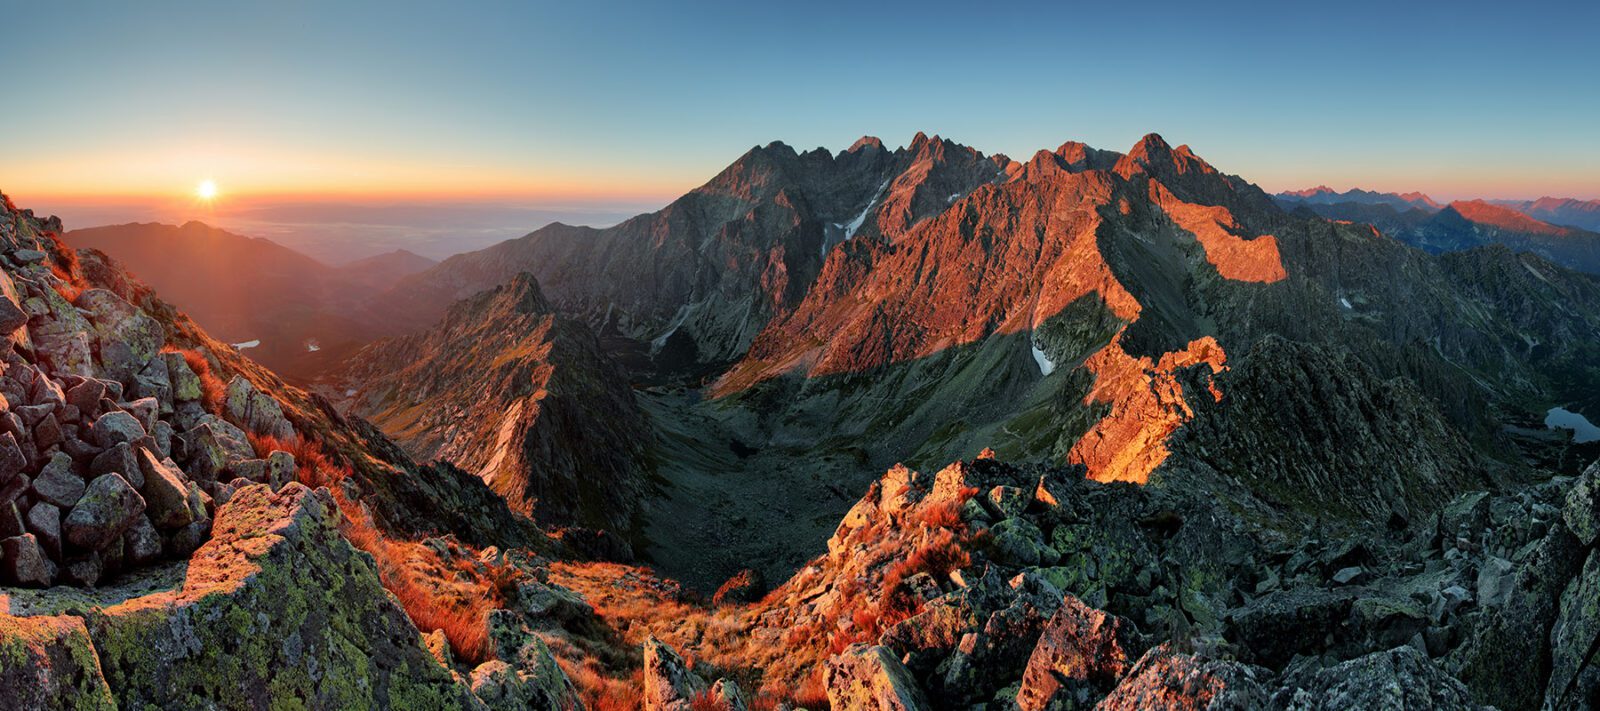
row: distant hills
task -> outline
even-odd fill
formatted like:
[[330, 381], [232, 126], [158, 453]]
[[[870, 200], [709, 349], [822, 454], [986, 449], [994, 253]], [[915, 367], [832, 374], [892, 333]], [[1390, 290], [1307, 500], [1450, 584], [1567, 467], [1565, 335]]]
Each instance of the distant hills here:
[[1443, 205], [1420, 193], [1382, 193], [1356, 189], [1340, 193], [1325, 186], [1279, 193], [1274, 197], [1285, 209], [1304, 209], [1325, 218], [1370, 224], [1404, 242], [1437, 254], [1492, 244], [1504, 244], [1516, 250], [1533, 252], [1569, 267], [1591, 273], [1600, 273], [1600, 224], [1600, 201], [1581, 201], [1565, 198], [1541, 198], [1533, 201], [1463, 200]]
[[432, 260], [401, 250], [334, 267], [266, 239], [246, 237], [194, 221], [180, 226], [156, 223], [136, 223], [69, 231], [64, 238], [73, 247], [99, 250], [114, 258], [221, 339], [243, 346], [249, 356], [295, 381], [302, 379], [322, 366], [381, 335], [369, 320], [361, 318], [360, 303], [402, 278], [434, 265]]

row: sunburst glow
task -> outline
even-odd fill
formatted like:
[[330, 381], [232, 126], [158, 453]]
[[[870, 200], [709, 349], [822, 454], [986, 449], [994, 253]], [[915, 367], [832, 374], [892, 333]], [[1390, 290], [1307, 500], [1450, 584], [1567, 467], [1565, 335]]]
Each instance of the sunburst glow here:
[[216, 198], [218, 193], [218, 188], [213, 180], [207, 179], [200, 182], [195, 189], [195, 195], [200, 199], [204, 201], [210, 201]]

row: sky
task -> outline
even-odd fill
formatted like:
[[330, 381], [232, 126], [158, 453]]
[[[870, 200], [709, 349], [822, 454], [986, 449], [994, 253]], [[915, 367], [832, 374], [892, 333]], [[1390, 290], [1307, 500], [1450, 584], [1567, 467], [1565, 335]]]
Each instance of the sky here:
[[[276, 210], [309, 202], [365, 210], [400, 203], [436, 205], [484, 220], [554, 219], [603, 224], [660, 206], [704, 181], [753, 145], [781, 140], [799, 148], [843, 149], [864, 134], [902, 146], [919, 130], [1020, 159], [1070, 139], [1121, 151], [1152, 130], [1271, 191], [1311, 186], [1427, 192], [1437, 198], [1600, 197], [1600, 54], [1592, 50], [1600, 3], [1242, 3], [810, 2], [316, 3], [287, 0], [273, 3], [30, 3], [9, 7], [0, 64], [7, 69], [10, 100], [0, 124], [0, 188], [23, 205], [58, 207], [63, 217], [105, 221], [136, 213], [171, 220], [228, 216], [220, 208]], [[208, 177], [222, 193], [213, 205], [185, 199]], [[508, 237], [541, 226], [506, 223]]]

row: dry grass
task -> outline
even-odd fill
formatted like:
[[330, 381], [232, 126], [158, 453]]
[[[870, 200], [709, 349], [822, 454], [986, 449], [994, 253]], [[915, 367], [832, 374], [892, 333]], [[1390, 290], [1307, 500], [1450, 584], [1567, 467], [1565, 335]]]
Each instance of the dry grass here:
[[809, 709], [829, 709], [831, 705], [826, 692], [825, 666], [819, 665], [805, 677], [792, 699], [795, 706], [803, 707]]
[[442, 630], [456, 658], [473, 667], [494, 657], [494, 649], [488, 634], [488, 613], [502, 607], [523, 574], [510, 565], [492, 565], [464, 555], [447, 562], [434, 548], [420, 543], [385, 537], [365, 506], [351, 499], [342, 483], [354, 474], [350, 466], [340, 462], [319, 443], [304, 436], [288, 442], [269, 435], [247, 434], [255, 454], [264, 458], [274, 451], [286, 451], [295, 457], [297, 482], [313, 488], [326, 487], [331, 492], [342, 514], [341, 531], [353, 546], [373, 556], [382, 585], [392, 593], [418, 629], [424, 633]]
[[[488, 633], [487, 618], [490, 612], [504, 606], [504, 590], [515, 582], [516, 572], [488, 566], [481, 572], [474, 566], [448, 565], [433, 548], [418, 543], [388, 539], [379, 532], [365, 508], [346, 499], [340, 487], [332, 487], [344, 517], [342, 531], [351, 544], [374, 556], [382, 584], [392, 593], [420, 631], [441, 630], [449, 641], [455, 657], [472, 667], [494, 658], [493, 645]], [[447, 575], [445, 571], [455, 571], [458, 575]]]
[[636, 670], [630, 678], [620, 679], [609, 676], [600, 671], [591, 658], [581, 663], [558, 662], [578, 691], [586, 709], [590, 711], [634, 711], [640, 707], [643, 694], [643, 670]]
[[58, 295], [70, 304], [74, 304], [81, 293], [83, 289], [70, 281], [63, 280], [55, 283], [52, 287]]
[[285, 451], [295, 458], [297, 481], [310, 487], [332, 486], [353, 475], [350, 467], [340, 463], [319, 444], [308, 437], [303, 436], [291, 441], [282, 440], [270, 435], [246, 433], [251, 445], [257, 456], [264, 458], [274, 451]]

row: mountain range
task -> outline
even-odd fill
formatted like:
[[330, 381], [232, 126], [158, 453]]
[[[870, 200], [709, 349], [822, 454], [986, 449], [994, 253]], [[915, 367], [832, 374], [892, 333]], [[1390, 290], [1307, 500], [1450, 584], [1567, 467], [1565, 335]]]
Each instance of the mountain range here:
[[[6, 203], [2, 325], [14, 324], [0, 450], [3, 463], [0, 571], [12, 585], [0, 627], [0, 706], [42, 706], [41, 698], [94, 699], [111, 706], [258, 706], [292, 697], [318, 708], [1447, 708], [1592, 708], [1600, 704], [1600, 617], [1589, 603], [1600, 588], [1600, 448], [1542, 426], [1551, 407], [1600, 417], [1600, 280], [1585, 272], [1589, 232], [1551, 225], [1502, 205], [1319, 190], [1275, 196], [1152, 133], [1123, 153], [1069, 142], [1019, 161], [920, 133], [899, 149], [867, 136], [841, 152], [760, 145], [664, 209], [603, 229], [557, 225], [431, 265], [400, 257], [358, 267], [339, 285], [323, 266], [199, 226], [138, 229], [127, 259]], [[206, 334], [203, 291], [162, 302], [177, 262], [214, 288], [256, 280], [220, 305], [349, 327], [349, 346], [299, 372], [303, 390]], [[134, 558], [147, 524], [161, 555]], [[51, 540], [51, 509], [74, 528]]]
[[1288, 209], [1299, 207], [1326, 218], [1371, 224], [1402, 241], [1434, 253], [1460, 250], [1488, 244], [1504, 244], [1516, 250], [1533, 252], [1571, 268], [1591, 273], [1600, 273], [1600, 235], [1583, 227], [1596, 228], [1592, 212], [1600, 209], [1600, 201], [1587, 203], [1551, 198], [1523, 202], [1511, 201], [1461, 200], [1442, 205], [1419, 193], [1377, 193], [1355, 189], [1341, 194], [1321, 186], [1307, 190], [1279, 193], [1275, 198]]
[[193, 317], [217, 337], [244, 346], [252, 357], [289, 378], [302, 381], [381, 334], [360, 313], [359, 305], [404, 277], [432, 266], [434, 261], [401, 250], [333, 267], [265, 239], [244, 237], [194, 221], [180, 226], [140, 223], [75, 230], [63, 236], [73, 247], [99, 250], [116, 259]]

